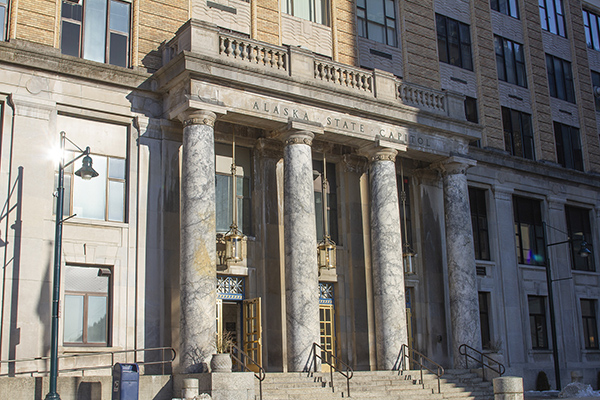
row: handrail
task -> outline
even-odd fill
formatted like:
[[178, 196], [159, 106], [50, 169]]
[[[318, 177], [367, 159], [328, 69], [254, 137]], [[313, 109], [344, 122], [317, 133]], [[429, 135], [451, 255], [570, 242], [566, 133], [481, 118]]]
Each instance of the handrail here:
[[[345, 397], [350, 397], [350, 387], [349, 382], [353, 375], [353, 369], [349, 365], [345, 363], [335, 356], [328, 350], [325, 349], [320, 345], [313, 341], [313, 360], [314, 372], [318, 372], [317, 367], [316, 359], [317, 357], [323, 361], [330, 366], [330, 375], [332, 392], [335, 392], [334, 386], [333, 373], [334, 369], [339, 373], [346, 378], [347, 382], [347, 396]], [[335, 365], [331, 363], [330, 359], [335, 359], [336, 363], [341, 364], [346, 367], [345, 372], [341, 370]], [[327, 355], [325, 359], [320, 355], [317, 354], [317, 348], [318, 348]]]
[[[245, 352], [236, 345], [230, 342], [229, 351], [231, 357], [235, 360], [239, 362], [239, 365], [243, 366], [246, 371], [253, 372], [255, 376], [259, 382], [259, 399], [262, 400], [262, 383], [266, 377], [266, 373], [264, 368], [260, 365]], [[254, 371], [248, 367], [248, 363], [244, 361], [244, 359], [257, 366], [258, 368], [258, 372]], [[241, 356], [241, 358], [235, 355], [236, 350]]]
[[[400, 364], [398, 367], [399, 373], [402, 373], [406, 368], [406, 358], [409, 362], [416, 363], [420, 368], [420, 381], [423, 388], [425, 387], [423, 377], [423, 369], [424, 369], [431, 373], [436, 375], [438, 384], [438, 393], [441, 393], [441, 387], [440, 378], [445, 374], [444, 368], [439, 364], [435, 362], [416, 350], [411, 348], [405, 344], [403, 344], [400, 353], [396, 362], [398, 366], [398, 360]], [[423, 363], [423, 359], [432, 364], [436, 367], [435, 371]], [[419, 358], [414, 358], [415, 354], [419, 356]], [[410, 363], [408, 367], [410, 371]]]
[[[158, 351], [162, 351], [163, 357], [164, 358], [165, 351], [170, 351], [172, 355], [171, 360], [154, 361], [144, 362], [146, 361], [136, 362], [139, 365], [145, 365], [143, 366], [162, 364], [162, 375], [165, 372], [164, 365], [172, 362], [176, 356], [176, 351], [171, 347], [157, 347], [155, 348], [149, 348], [125, 350], [98, 352], [67, 354], [59, 355], [58, 359], [70, 359], [88, 357], [94, 357], [110, 355], [111, 361], [110, 365], [91, 366], [87, 367], [67, 368], [63, 369], [59, 368], [59, 372], [69, 372], [89, 370], [98, 370], [108, 368], [112, 368], [115, 363], [115, 355], [118, 354], [134, 353], [134, 355], [139, 352]], [[44, 357], [39, 357], [19, 359], [9, 360], [0, 360], [0, 365], [22, 362], [32, 362], [50, 360], [49, 356]], [[48, 370], [38, 370], [32, 371], [13, 372], [14, 375], [33, 374], [45, 374], [49, 372]], [[0, 376], [5, 376], [9, 374], [0, 374]]]
[[[488, 368], [497, 373], [501, 376], [505, 373], [505, 367], [503, 364], [470, 346], [466, 344], [459, 345], [459, 354], [465, 356], [465, 364], [468, 369], [468, 360], [471, 359], [481, 364], [482, 368], [483, 380], [485, 380], [485, 368]], [[467, 349], [471, 350], [479, 355], [480, 359], [475, 358], [467, 353]], [[484, 359], [489, 360], [498, 365], [497, 369], [488, 364], [484, 363]]]

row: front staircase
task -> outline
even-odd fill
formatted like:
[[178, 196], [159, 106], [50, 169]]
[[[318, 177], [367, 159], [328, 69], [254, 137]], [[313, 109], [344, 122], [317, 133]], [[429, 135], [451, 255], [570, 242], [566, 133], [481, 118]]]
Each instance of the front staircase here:
[[[334, 374], [334, 390], [332, 391], [329, 373], [267, 373], [266, 378], [262, 384], [263, 400], [322, 400], [346, 398], [358, 400], [366, 399], [401, 400], [493, 400], [492, 384], [483, 380], [475, 370], [447, 370], [441, 380], [441, 393], [438, 393], [438, 385], [436, 376], [429, 373], [424, 373], [424, 382], [420, 382], [420, 371], [405, 371], [401, 374], [396, 371], [354, 371], [354, 375], [350, 382], [350, 396], [348, 396], [345, 378], [338, 374]], [[257, 384], [256, 393], [259, 393]]]

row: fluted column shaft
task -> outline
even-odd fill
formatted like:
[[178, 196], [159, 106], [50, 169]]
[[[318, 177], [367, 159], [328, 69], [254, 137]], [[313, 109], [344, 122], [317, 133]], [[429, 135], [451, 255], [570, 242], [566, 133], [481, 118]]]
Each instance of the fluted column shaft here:
[[475, 260], [467, 178], [466, 173], [467, 168], [475, 164], [472, 160], [456, 157], [452, 157], [441, 165], [443, 171], [445, 220], [449, 291], [452, 337], [452, 352], [455, 368], [466, 368], [464, 357], [459, 356], [459, 345], [466, 344], [481, 351], [481, 334]]
[[214, 126], [216, 114], [206, 111], [198, 111], [186, 116], [184, 120], [182, 155], [181, 185], [180, 270], [180, 367], [182, 373], [208, 372], [208, 366], [211, 356], [215, 351], [216, 276], [216, 241], [215, 178]]
[[395, 163], [396, 150], [383, 148], [377, 148], [369, 153], [370, 165], [372, 267], [373, 279], [373, 295], [377, 344], [377, 370], [390, 370], [395, 366], [402, 344], [407, 344], [408, 339], [405, 298], [404, 275], [402, 257], [402, 246], [400, 214]]
[[319, 322], [319, 297], [314, 196], [313, 175], [311, 145], [314, 134], [308, 131], [295, 131], [286, 135], [284, 154], [284, 225], [285, 247], [286, 303], [287, 311], [288, 371], [304, 371], [308, 365], [313, 342], [320, 343]]

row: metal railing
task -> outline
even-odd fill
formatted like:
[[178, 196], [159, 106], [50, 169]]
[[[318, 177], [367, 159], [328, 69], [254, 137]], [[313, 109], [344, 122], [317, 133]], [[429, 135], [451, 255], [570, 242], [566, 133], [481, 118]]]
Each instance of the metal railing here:
[[[505, 366], [501, 363], [485, 354], [477, 350], [472, 347], [465, 344], [459, 345], [459, 354], [465, 356], [465, 364], [468, 370], [469, 366], [469, 359], [474, 360], [477, 364], [481, 366], [482, 370], [482, 375], [483, 380], [486, 380], [485, 377], [486, 368], [491, 370], [495, 372], [501, 376], [505, 373]], [[468, 353], [468, 349], [475, 353], [479, 356], [479, 359], [469, 354]], [[495, 368], [489, 363], [490, 361], [494, 364], [496, 364], [498, 368]], [[484, 362], [488, 360], [488, 363]]]
[[[237, 361], [237, 365], [242, 367], [249, 372], [253, 372], [255, 376], [259, 382], [259, 399], [262, 400], [262, 383], [266, 377], [266, 373], [263, 367], [260, 365], [245, 352], [236, 345], [230, 342], [229, 352], [233, 360]], [[258, 372], [248, 366], [248, 361], [252, 365], [257, 366]]]
[[[339, 373], [346, 378], [347, 386], [347, 393], [346, 397], [350, 397], [350, 385], [349, 383], [353, 376], [353, 369], [348, 365], [335, 356], [329, 351], [325, 349], [320, 345], [314, 342], [313, 343], [313, 359], [314, 373], [318, 372], [316, 358], [322, 359], [320, 360], [330, 366], [330, 384], [333, 392], [335, 392], [333, 374], [334, 370]], [[346, 369], [343, 371], [337, 367], [338, 364], [343, 365]], [[320, 352], [325, 354], [325, 357], [317, 353], [317, 347], [320, 351]], [[335, 360], [335, 365], [330, 361]]]
[[[69, 372], [90, 370], [111, 369], [115, 363], [120, 360], [119, 355], [134, 353], [134, 360], [139, 352], [147, 352], [160, 351], [162, 360], [156, 361], [136, 361], [137, 364], [142, 366], [161, 365], [161, 374], [165, 375], [165, 365], [172, 363], [176, 356], [176, 351], [171, 347], [159, 347], [155, 348], [149, 348], [126, 350], [99, 352], [82, 353], [58, 355], [59, 363], [59, 372]], [[47, 369], [39, 370], [41, 369], [16, 371], [15, 364], [20, 363], [29, 363], [46, 362], [51, 357], [36, 357], [34, 358], [29, 358], [10, 360], [0, 360], [0, 366], [6, 363], [9, 367], [9, 372], [5, 373], [0, 373], [0, 376], [6, 376], [44, 374], [50, 373]], [[77, 363], [80, 359], [89, 358], [100, 358], [106, 356], [110, 356], [110, 364], [101, 364], [97, 361], [94, 361], [94, 365], [86, 366], [79, 366], [71, 368], [60, 368], [60, 360], [75, 360]], [[171, 359], [165, 359], [165, 352], [171, 352]]]
[[[396, 362], [400, 375], [406, 370], [411, 370], [411, 367], [415, 365], [419, 366], [420, 374], [420, 382], [423, 388], [425, 388], [423, 373], [424, 369], [437, 376], [438, 389], [438, 393], [441, 393], [441, 385], [440, 378], [445, 374], [444, 368], [440, 365], [419, 352], [404, 344], [403, 343], [400, 353]], [[406, 363], [408, 359], [408, 369]], [[429, 365], [429, 366], [425, 364], [426, 361]]]

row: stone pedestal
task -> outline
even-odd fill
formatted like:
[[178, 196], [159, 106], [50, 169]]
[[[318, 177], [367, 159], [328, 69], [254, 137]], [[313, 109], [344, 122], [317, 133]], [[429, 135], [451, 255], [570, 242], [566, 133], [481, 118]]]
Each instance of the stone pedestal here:
[[319, 297], [314, 192], [311, 147], [314, 134], [307, 130], [292, 129], [285, 134], [284, 165], [284, 215], [286, 302], [286, 308], [288, 359], [288, 371], [302, 371], [309, 368], [313, 342], [320, 342], [319, 321]]
[[402, 346], [408, 342], [405, 298], [404, 275], [402, 257], [402, 240], [398, 194], [395, 163], [396, 150], [377, 147], [367, 151], [370, 163], [371, 221], [371, 234], [373, 290], [377, 351], [377, 369], [382, 370], [390, 370], [394, 367]]
[[[180, 396], [184, 399], [188, 398], [183, 396], [190, 389], [199, 393], [197, 398], [201, 398], [209, 396], [213, 400], [255, 400], [256, 395], [255, 386], [256, 379], [253, 372], [229, 372], [225, 373], [212, 373], [192, 374], [174, 375], [174, 381], [173, 396]], [[193, 381], [192, 387], [187, 386]]]
[[501, 377], [493, 379], [494, 400], [524, 400], [523, 386], [523, 382], [522, 378], [518, 377]]
[[466, 172], [468, 167], [475, 165], [475, 161], [458, 157], [451, 157], [442, 164], [444, 187], [444, 206], [446, 229], [446, 240], [450, 307], [452, 334], [452, 352], [455, 368], [466, 368], [464, 357], [459, 356], [459, 345], [466, 344], [481, 352], [481, 343], [480, 320], [473, 239]]
[[181, 345], [180, 350], [180, 371], [186, 373], [207, 372], [211, 354], [215, 352], [216, 279], [216, 243], [215, 178], [214, 130], [215, 114], [207, 111], [198, 111], [184, 116], [181, 181], [181, 217], [180, 305], [181, 309], [180, 330]]

